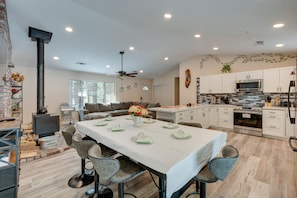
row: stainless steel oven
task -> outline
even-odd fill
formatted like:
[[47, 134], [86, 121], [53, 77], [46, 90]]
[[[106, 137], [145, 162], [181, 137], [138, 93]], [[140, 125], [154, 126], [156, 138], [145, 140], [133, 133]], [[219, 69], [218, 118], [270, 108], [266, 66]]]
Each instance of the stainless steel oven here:
[[234, 131], [236, 132], [248, 134], [258, 136], [262, 136], [262, 110], [256, 109], [258, 110], [248, 109], [234, 109]]

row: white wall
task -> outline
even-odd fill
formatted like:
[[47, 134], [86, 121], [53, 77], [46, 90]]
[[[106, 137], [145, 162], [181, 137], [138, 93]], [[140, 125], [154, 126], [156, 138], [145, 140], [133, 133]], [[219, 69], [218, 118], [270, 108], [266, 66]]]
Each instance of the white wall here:
[[[260, 70], [270, 68], [282, 67], [291, 66], [296, 66], [296, 54], [284, 54], [281, 57], [280, 54], [259, 54], [257, 55], [246, 55], [240, 56], [236, 55], [232, 56], [196, 56], [189, 59], [181, 63], [179, 67], [180, 79], [180, 104], [184, 105], [190, 102], [196, 104], [196, 78], [202, 75], [219, 74], [221, 73], [221, 69], [224, 63], [231, 63], [231, 72], [235, 72], [255, 70]], [[192, 81], [188, 89], [184, 86], [185, 79], [185, 70], [190, 68], [191, 72], [191, 77]]]
[[[79, 72], [75, 72], [58, 70], [46, 69], [45, 67], [45, 94], [45, 98], [44, 105], [47, 106], [48, 113], [60, 113], [59, 108], [61, 103], [69, 101], [69, 91], [68, 82], [70, 79], [85, 80], [97, 81], [112, 82], [116, 82], [116, 88], [117, 100], [121, 102], [130, 101], [140, 101], [140, 96], [142, 96], [144, 102], [152, 102], [152, 80], [148, 80], [144, 79], [127, 77], [122, 80], [118, 78], [109, 76]], [[37, 68], [17, 66], [13, 70], [14, 72], [18, 72], [24, 75], [25, 79], [23, 83], [23, 110], [24, 112], [23, 117], [24, 123], [28, 123], [32, 121], [32, 113], [36, 113], [37, 109]], [[142, 88], [144, 85], [148, 86], [150, 90], [143, 93]], [[119, 92], [120, 86], [124, 87], [124, 92]], [[128, 85], [131, 89], [127, 89]]]
[[178, 66], [174, 66], [170, 71], [164, 74], [158, 76], [154, 78], [153, 85], [153, 98], [154, 102], [158, 102], [162, 105], [174, 105], [174, 81], [175, 77], [179, 77], [179, 68]]

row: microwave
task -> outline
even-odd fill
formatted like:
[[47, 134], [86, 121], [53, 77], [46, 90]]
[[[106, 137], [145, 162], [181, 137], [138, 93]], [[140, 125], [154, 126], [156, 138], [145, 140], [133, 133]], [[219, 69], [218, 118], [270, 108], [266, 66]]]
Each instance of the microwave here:
[[262, 92], [263, 90], [263, 80], [261, 79], [252, 79], [248, 80], [242, 80], [236, 81], [236, 92]]

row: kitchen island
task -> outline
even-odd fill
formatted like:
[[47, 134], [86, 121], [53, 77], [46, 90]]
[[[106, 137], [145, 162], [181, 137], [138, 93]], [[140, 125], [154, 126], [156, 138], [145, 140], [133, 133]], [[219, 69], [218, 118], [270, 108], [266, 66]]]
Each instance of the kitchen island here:
[[189, 107], [182, 105], [178, 105], [174, 106], [166, 106], [151, 108], [147, 109], [156, 113], [156, 119], [161, 119], [171, 121], [175, 123], [184, 122], [191, 122], [200, 123], [204, 129], [209, 127], [208, 120], [208, 114], [209, 110], [207, 105], [196, 105]]

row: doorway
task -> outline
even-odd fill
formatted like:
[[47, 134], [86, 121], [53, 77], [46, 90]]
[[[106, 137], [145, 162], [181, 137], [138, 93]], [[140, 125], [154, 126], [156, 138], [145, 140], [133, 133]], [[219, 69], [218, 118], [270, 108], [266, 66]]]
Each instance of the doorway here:
[[180, 81], [179, 77], [175, 77], [174, 82], [174, 105], [179, 105], [180, 103], [180, 87], [179, 83]]

